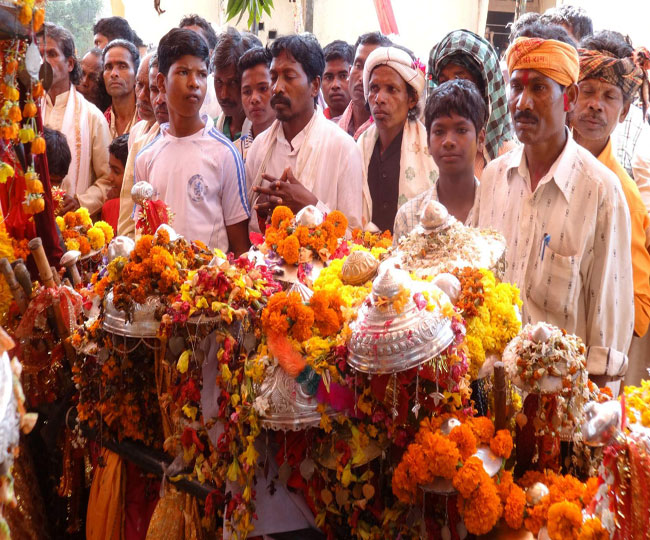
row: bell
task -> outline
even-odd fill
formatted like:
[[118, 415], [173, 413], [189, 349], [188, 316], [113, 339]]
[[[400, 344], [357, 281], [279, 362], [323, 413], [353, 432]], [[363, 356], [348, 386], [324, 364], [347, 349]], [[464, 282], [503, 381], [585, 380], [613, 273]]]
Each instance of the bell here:
[[540, 482], [537, 482], [527, 489], [526, 494], [526, 501], [528, 505], [533, 506], [537, 505], [541, 502], [543, 498], [549, 494], [549, 488], [544, 484]]

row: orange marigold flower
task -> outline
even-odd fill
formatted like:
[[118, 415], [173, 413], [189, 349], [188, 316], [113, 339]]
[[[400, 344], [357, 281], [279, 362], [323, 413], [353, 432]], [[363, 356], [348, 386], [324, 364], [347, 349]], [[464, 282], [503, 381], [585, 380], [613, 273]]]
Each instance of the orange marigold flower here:
[[524, 491], [517, 485], [513, 484], [504, 507], [504, 517], [506, 522], [509, 527], [515, 530], [519, 530], [522, 526], [526, 504], [526, 496]]
[[64, 220], [66, 228], [67, 229], [74, 227], [77, 225], [77, 215], [73, 212], [69, 212], [64, 215]]
[[468, 418], [469, 425], [480, 444], [489, 444], [494, 434], [494, 425], [488, 417], [481, 416], [477, 417]]
[[342, 301], [337, 293], [323, 290], [315, 292], [310, 300], [310, 306], [313, 310], [313, 320], [322, 337], [330, 336], [339, 332], [344, 320], [341, 309]]
[[493, 481], [481, 482], [479, 489], [470, 499], [458, 498], [458, 505], [466, 527], [468, 532], [474, 535], [481, 535], [486, 534], [492, 530], [501, 516], [502, 512], [502, 506]]
[[79, 250], [83, 256], [89, 253], [90, 253], [91, 247], [89, 242], [87, 238], [83, 236], [80, 236], [78, 242], [79, 240]]
[[425, 433], [422, 439], [422, 448], [428, 463], [429, 470], [431, 477], [440, 476], [446, 478], [451, 479], [456, 475], [457, 467], [460, 461], [460, 453], [455, 444], [446, 437], [438, 433]]
[[582, 515], [581, 508], [577, 505], [571, 502], [564, 501], [550, 505], [548, 512], [548, 519], [547, 528], [549, 536], [552, 540], [578, 540], [578, 536], [582, 525]]
[[289, 208], [285, 206], [277, 206], [274, 210], [272, 216], [271, 223], [274, 228], [278, 228], [283, 220], [293, 220], [294, 216], [293, 212]]
[[343, 237], [347, 231], [348, 221], [345, 215], [341, 211], [335, 210], [326, 215], [325, 221], [333, 226], [333, 234], [338, 238]]
[[140, 239], [136, 244], [132, 254], [134, 254], [141, 259], [146, 259], [149, 255], [149, 253], [154, 243], [154, 237], [151, 235], [143, 235]]
[[502, 501], [505, 504], [512, 488], [514, 484], [513, 477], [511, 471], [502, 470], [499, 476], [499, 481], [500, 482], [496, 483], [497, 490]]
[[34, 139], [31, 144], [31, 154], [41, 154], [45, 153], [46, 147], [46, 143], [44, 138], [40, 136]]
[[449, 435], [449, 439], [457, 445], [463, 461], [467, 460], [475, 453], [477, 448], [476, 439], [470, 427], [464, 423], [452, 429]]
[[530, 470], [525, 472], [523, 476], [519, 479], [518, 484], [525, 489], [529, 487], [538, 482], [546, 483], [547, 479], [545, 474], [543, 472], [534, 470]]
[[505, 459], [509, 458], [513, 448], [513, 442], [511, 434], [508, 430], [503, 429], [498, 431], [495, 436], [490, 440], [490, 450], [497, 456]]
[[298, 239], [295, 235], [289, 235], [284, 241], [281, 246], [278, 250], [278, 252], [284, 259], [287, 264], [292, 265], [298, 263], [299, 257], [300, 247], [300, 243]]
[[595, 496], [597, 492], [599, 485], [599, 481], [597, 477], [590, 477], [587, 481], [585, 490], [583, 494], [583, 498], [582, 500], [583, 506], [587, 506], [592, 500]]
[[566, 501], [572, 502], [580, 506], [582, 505], [582, 500], [586, 487], [580, 480], [570, 475], [556, 475], [551, 482], [546, 484], [549, 488], [549, 494], [551, 503]]
[[464, 464], [453, 478], [453, 485], [463, 498], [470, 498], [482, 482], [491, 481], [484, 469], [483, 462], [477, 457], [473, 456], [466, 460]]
[[590, 518], [583, 525], [577, 540], [609, 540], [610, 536], [608, 531], [604, 529], [599, 518]]

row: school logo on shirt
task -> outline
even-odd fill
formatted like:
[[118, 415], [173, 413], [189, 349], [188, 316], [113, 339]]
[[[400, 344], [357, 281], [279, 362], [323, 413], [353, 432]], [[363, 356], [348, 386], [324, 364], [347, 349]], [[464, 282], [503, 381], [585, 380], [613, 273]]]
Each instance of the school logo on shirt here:
[[207, 193], [207, 186], [205, 182], [200, 174], [196, 174], [189, 179], [187, 187], [188, 194], [190, 198], [194, 203], [198, 203], [204, 200]]

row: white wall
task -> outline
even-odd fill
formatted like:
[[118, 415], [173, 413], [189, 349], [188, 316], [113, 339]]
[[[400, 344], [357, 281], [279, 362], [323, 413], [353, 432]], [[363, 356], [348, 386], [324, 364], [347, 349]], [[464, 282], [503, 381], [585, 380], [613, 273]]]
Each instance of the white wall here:
[[[395, 37], [396, 41], [410, 48], [425, 62], [432, 46], [451, 30], [465, 28], [483, 34], [488, 0], [393, 0], [393, 8], [400, 35]], [[224, 11], [227, 0], [161, 0], [162, 7], [167, 12], [158, 16], [153, 7], [153, 0], [124, 0], [125, 16], [145, 43], [155, 44], [170, 28], [178, 24], [184, 14], [197, 13], [211, 22], [216, 30], [226, 26]], [[352, 44], [361, 33], [380, 30], [373, 0], [314, 0], [314, 32], [323, 46], [335, 39], [345, 39]], [[304, 1], [274, 0], [275, 8], [271, 17], [263, 16], [264, 30], [260, 32], [260, 38], [265, 41], [269, 30], [275, 30], [282, 34], [293, 33], [301, 21], [300, 14]], [[236, 26], [241, 29], [245, 28], [246, 19]]]

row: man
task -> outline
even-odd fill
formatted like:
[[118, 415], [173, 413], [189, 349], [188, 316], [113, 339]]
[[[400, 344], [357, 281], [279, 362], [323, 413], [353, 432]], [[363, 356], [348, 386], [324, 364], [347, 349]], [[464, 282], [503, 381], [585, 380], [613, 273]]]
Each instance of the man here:
[[380, 47], [371, 52], [365, 62], [363, 77], [364, 92], [375, 122], [361, 136], [358, 141], [363, 160], [364, 188], [364, 226], [371, 230], [392, 230], [398, 207], [429, 189], [437, 180], [437, 168], [428, 150], [426, 127], [418, 120], [420, 113], [420, 100], [423, 94], [425, 82], [424, 72], [415, 64], [411, 54], [397, 47]]
[[105, 111], [110, 104], [111, 100], [107, 93], [102, 80], [102, 50], [94, 48], [85, 54], [81, 61], [81, 69], [82, 73], [80, 81], [76, 88], [87, 100], [95, 105], [101, 111]]
[[242, 106], [241, 91], [241, 74], [238, 69], [239, 58], [248, 50], [257, 46], [261, 46], [261, 42], [254, 35], [247, 33], [240, 33], [230, 26], [226, 31], [219, 36], [215, 47], [213, 59], [214, 79], [214, 87], [217, 99], [223, 112], [219, 117], [216, 123], [217, 128], [227, 136], [233, 142], [250, 131], [250, 123], [247, 119]]
[[360, 36], [355, 45], [355, 54], [348, 81], [348, 87], [350, 94], [351, 100], [339, 121], [339, 126], [357, 140], [364, 131], [369, 128], [373, 121], [366, 107], [366, 97], [364, 93], [363, 80], [364, 65], [369, 54], [379, 47], [387, 47], [392, 45], [391, 40], [379, 32], [372, 32]]
[[134, 33], [126, 19], [115, 16], [103, 18], [93, 25], [94, 43], [95, 47], [101, 50], [105, 48], [107, 44], [116, 39], [122, 39], [127, 41], [134, 42]]
[[[620, 33], [608, 31], [601, 31], [584, 39], [579, 50], [581, 71], [579, 84], [580, 92], [576, 110], [569, 116], [576, 141], [587, 149], [617, 175], [626, 198], [631, 217], [632, 258], [635, 299], [635, 336], [642, 337], [646, 334], [650, 320], [650, 255], [647, 248], [650, 243], [650, 219], [636, 185], [615, 157], [611, 137], [616, 125], [624, 119], [647, 77], [643, 69], [635, 63], [634, 50]], [[633, 339], [630, 355], [630, 367], [626, 379], [629, 384], [638, 384], [642, 375], [647, 376], [646, 368], [648, 361], [646, 340]], [[632, 352], [637, 348], [645, 353], [636, 355]], [[638, 377], [634, 382], [629, 378], [634, 374]]]
[[[183, 17], [179, 24], [179, 28], [185, 28], [196, 32], [203, 37], [208, 46], [211, 59], [217, 43], [217, 36], [212, 26], [207, 20], [196, 14], [191, 14]], [[222, 111], [216, 97], [214, 85], [214, 74], [210, 73], [208, 77], [208, 87], [203, 105], [200, 111], [202, 115], [206, 114], [212, 118], [218, 118]]]
[[101, 112], [77, 91], [74, 84], [79, 82], [81, 70], [74, 54], [75, 48], [73, 37], [65, 28], [49, 23], [45, 23], [41, 34], [37, 36], [42, 55], [52, 68], [53, 76], [52, 84], [42, 102], [43, 122], [45, 126], [62, 132], [66, 137], [71, 153], [71, 162], [69, 170], [61, 185], [66, 192], [63, 204], [63, 212], [69, 212], [83, 206], [92, 214], [100, 209], [111, 186], [108, 180], [108, 147], [111, 141], [107, 124]]
[[322, 89], [323, 96], [328, 107], [323, 111], [326, 118], [338, 123], [343, 113], [350, 102], [350, 96], [348, 80], [352, 63], [354, 59], [354, 53], [352, 47], [347, 43], [340, 40], [336, 40], [326, 46], [323, 50], [326, 64], [323, 76]]
[[136, 97], [136, 105], [137, 115], [141, 120], [135, 124], [130, 132], [134, 139], [138, 137], [149, 130], [155, 121], [154, 113], [150, 99], [149, 76], [150, 61], [154, 53], [147, 53], [142, 60], [138, 69], [136, 77], [135, 91]]
[[540, 18], [541, 22], [547, 24], [553, 24], [561, 26], [568, 32], [569, 36], [577, 42], [593, 33], [593, 23], [584, 8], [567, 4], [563, 4], [557, 7], [549, 8]]
[[111, 104], [105, 113], [106, 118], [109, 123], [110, 134], [114, 138], [129, 132], [138, 120], [138, 113], [136, 105], [135, 80], [140, 61], [139, 52], [133, 43], [119, 38], [110, 42], [103, 50], [103, 76], [105, 87], [111, 99]]
[[522, 29], [506, 54], [510, 79], [509, 107], [517, 136], [523, 145], [488, 164], [484, 172], [470, 222], [475, 226], [496, 228], [507, 240], [505, 280], [519, 285], [523, 302], [523, 323], [547, 321], [581, 337], [587, 346], [587, 368], [591, 376], [622, 377], [627, 367], [626, 355], [632, 335], [634, 318], [629, 212], [616, 176], [572, 139], [566, 125], [566, 114], [572, 111], [578, 98], [579, 60], [574, 44], [564, 29], [558, 26], [534, 23]]
[[135, 137], [136, 129], [129, 138], [129, 153], [126, 162], [122, 187], [120, 194], [120, 210], [117, 233], [131, 237], [135, 236], [135, 223], [133, 219], [133, 202], [131, 196], [134, 175], [135, 159], [139, 151], [155, 139], [160, 134], [160, 125], [168, 122], [169, 118], [164, 95], [160, 91], [157, 81], [158, 67], [158, 59], [155, 53], [149, 59], [148, 83], [149, 93], [149, 98], [155, 119], [148, 131], [143, 131], [141, 135]]
[[467, 30], [457, 30], [448, 34], [431, 51], [429, 59], [429, 73], [434, 84], [440, 84], [446, 81], [459, 78], [469, 80], [475, 84], [483, 96], [490, 114], [486, 127], [485, 142], [477, 148], [475, 167], [475, 176], [480, 179], [483, 170], [489, 161], [510, 150], [516, 145], [508, 111], [505, 84], [498, 57], [491, 44], [479, 36]]
[[242, 104], [247, 118], [251, 123], [251, 128], [248, 134], [243, 136], [234, 143], [242, 155], [244, 162], [246, 162], [247, 153], [255, 137], [270, 127], [275, 119], [275, 112], [271, 104], [271, 92], [270, 57], [267, 50], [261, 47], [257, 47], [245, 52], [238, 62], [238, 69], [241, 73]]
[[259, 231], [258, 218], [264, 221], [276, 205], [286, 205], [296, 212], [307, 205], [315, 205], [325, 212], [340, 210], [347, 216], [350, 228], [361, 227], [362, 201], [362, 181], [361, 156], [353, 140], [322, 115], [317, 113], [316, 104], [325, 62], [321, 47], [311, 33], [278, 38], [268, 47], [272, 57], [271, 70], [271, 105], [275, 111], [277, 120], [263, 133], [256, 138], [248, 153], [246, 164], [246, 173], [251, 205], [256, 211], [251, 218], [251, 228]]

